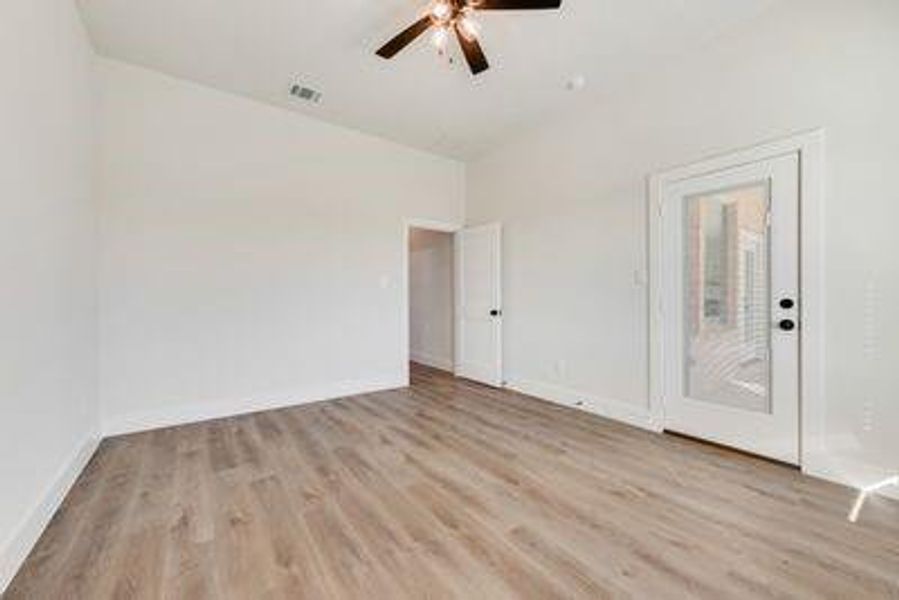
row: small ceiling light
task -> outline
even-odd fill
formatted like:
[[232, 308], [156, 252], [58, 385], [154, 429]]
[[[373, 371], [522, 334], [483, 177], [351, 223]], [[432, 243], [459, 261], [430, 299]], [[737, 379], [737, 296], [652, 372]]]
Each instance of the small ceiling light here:
[[431, 16], [439, 22], [446, 22], [452, 15], [452, 8], [448, 2], [441, 0], [434, 4], [431, 10]]
[[435, 29], [432, 35], [431, 42], [440, 52], [444, 51], [448, 43], [449, 35], [448, 30], [444, 27], [440, 27]]

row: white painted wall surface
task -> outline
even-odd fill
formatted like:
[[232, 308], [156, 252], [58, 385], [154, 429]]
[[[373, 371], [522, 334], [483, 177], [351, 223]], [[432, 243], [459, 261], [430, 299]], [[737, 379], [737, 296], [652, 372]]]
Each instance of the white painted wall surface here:
[[91, 187], [91, 51], [73, 3], [50, 0], [11, 0], [0, 3], [0, 150], [0, 593], [19, 565], [93, 447], [97, 431], [96, 368], [95, 215]]
[[508, 379], [515, 385], [565, 401], [588, 398], [604, 411], [641, 423], [647, 416], [646, 208], [648, 174], [804, 130], [825, 127], [827, 132], [825, 235], [827, 327], [826, 396], [827, 452], [812, 469], [860, 485], [899, 469], [899, 372], [894, 368], [899, 351], [899, 236], [899, 199], [895, 177], [899, 167], [899, 3], [892, 0], [799, 0], [780, 4], [737, 33], [694, 54], [660, 62], [655, 73], [619, 90], [601, 90], [606, 100], [570, 113], [553, 125], [530, 131], [468, 166], [468, 212], [470, 224], [501, 220], [505, 226], [505, 324]]
[[449, 371], [453, 370], [454, 351], [453, 340], [454, 289], [453, 284], [454, 259], [453, 252], [453, 234], [414, 228], [410, 232], [409, 288], [410, 292], [410, 357], [416, 362]]
[[100, 391], [105, 430], [118, 432], [343, 395], [378, 388], [404, 385], [406, 347], [402, 275], [405, 249], [405, 217], [462, 222], [465, 171], [461, 164], [279, 109], [106, 59], [99, 63], [98, 183], [101, 206], [101, 268]]

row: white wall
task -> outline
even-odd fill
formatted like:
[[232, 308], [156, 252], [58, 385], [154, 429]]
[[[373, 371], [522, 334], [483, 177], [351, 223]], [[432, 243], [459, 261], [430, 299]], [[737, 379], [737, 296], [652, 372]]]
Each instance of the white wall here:
[[90, 169], [91, 141], [91, 51], [72, 2], [52, 0], [9, 0], [0, 4], [0, 144], [0, 396], [0, 594], [92, 449], [97, 431], [96, 372], [95, 213], [92, 199]]
[[589, 398], [606, 412], [638, 422], [647, 416], [647, 291], [641, 281], [646, 270], [646, 178], [650, 173], [804, 130], [823, 127], [827, 130], [826, 226], [827, 455], [815, 469], [858, 485], [899, 469], [899, 371], [894, 367], [899, 353], [899, 235], [899, 195], [895, 181], [899, 162], [899, 4], [893, 0], [799, 0], [781, 4], [738, 33], [697, 53], [661, 64], [652, 77], [634, 81], [606, 102], [569, 115], [553, 125], [531, 131], [469, 166], [468, 211], [470, 224], [499, 220], [505, 222], [505, 318], [507, 379], [517, 386], [563, 400]]
[[410, 298], [410, 356], [416, 362], [449, 371], [453, 371], [454, 355], [453, 337], [454, 291], [454, 277], [453, 235], [449, 233], [413, 228], [410, 232], [409, 280]]
[[118, 432], [405, 384], [407, 340], [402, 283], [405, 247], [404, 217], [462, 222], [465, 171], [461, 164], [272, 107], [106, 59], [99, 64], [98, 182], [101, 205], [101, 272], [100, 391], [105, 430]]

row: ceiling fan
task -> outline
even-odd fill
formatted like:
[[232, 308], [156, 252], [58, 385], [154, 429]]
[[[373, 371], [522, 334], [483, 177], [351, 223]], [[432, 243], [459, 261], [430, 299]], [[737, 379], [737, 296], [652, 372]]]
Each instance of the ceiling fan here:
[[476, 75], [488, 69], [489, 64], [479, 43], [479, 26], [472, 16], [476, 11], [499, 10], [530, 10], [557, 9], [561, 7], [561, 0], [436, 0], [426, 15], [404, 30], [379, 49], [376, 54], [386, 59], [392, 58], [416, 39], [430, 29], [434, 27], [433, 43], [443, 52], [453, 31], [456, 35], [465, 58], [473, 74]]

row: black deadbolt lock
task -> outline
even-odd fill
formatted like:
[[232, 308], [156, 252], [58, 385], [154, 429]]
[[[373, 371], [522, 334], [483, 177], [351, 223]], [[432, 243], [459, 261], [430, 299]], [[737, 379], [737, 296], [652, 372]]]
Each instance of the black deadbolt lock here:
[[794, 300], [789, 298], [785, 298], [780, 301], [779, 305], [783, 309], [788, 310], [794, 308], [795, 304]]
[[786, 331], [791, 331], [795, 329], [796, 325], [794, 321], [789, 319], [785, 319], [780, 321], [779, 326], [781, 330]]
[[500, 315], [500, 311], [496, 309], [490, 311], [490, 316], [494, 317], [498, 317]]

